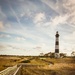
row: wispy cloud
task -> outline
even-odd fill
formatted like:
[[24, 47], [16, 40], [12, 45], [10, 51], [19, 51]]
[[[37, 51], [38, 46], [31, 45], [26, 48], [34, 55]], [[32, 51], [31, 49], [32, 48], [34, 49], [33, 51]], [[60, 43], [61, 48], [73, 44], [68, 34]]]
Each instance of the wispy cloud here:
[[16, 37], [15, 39], [18, 41], [25, 41], [26, 39], [22, 37]]
[[10, 1], [8, 0], [7, 1], [8, 3], [10, 8], [18, 22], [20, 27], [24, 30], [24, 26], [23, 28], [21, 21], [20, 23], [20, 18], [19, 18], [14, 10], [11, 5]]
[[72, 33], [67, 35], [68, 36], [64, 36], [64, 40], [69, 41], [67, 42], [71, 41], [69, 42], [74, 43], [75, 39], [75, 31], [73, 32]]
[[64, 14], [63, 13], [61, 10], [62, 10], [62, 6], [59, 1], [60, 0], [54, 0], [56, 1], [50, 0], [41, 0], [42, 2], [46, 4], [49, 8], [53, 9], [56, 13], [60, 14]]
[[4, 29], [4, 27], [3, 22], [0, 22], [0, 30]]
[[3, 45], [0, 45], [0, 51], [3, 50], [5, 50], [7, 46]]
[[[75, 24], [75, 0], [69, 1], [71, 0], [61, 0], [63, 1], [56, 0], [55, 2], [51, 0], [52, 1], [46, 0], [40, 0], [46, 4], [56, 12], [60, 15], [57, 16], [59, 16], [63, 17], [61, 16], [66, 17], [63, 15], [67, 15], [68, 16], [67, 19], [68, 21], [66, 22], [73, 24]], [[57, 22], [58, 22], [58, 21], [57, 20]]]
[[11, 36], [6, 34], [0, 34], [0, 38], [11, 38]]
[[41, 21], [45, 20], [45, 14], [43, 13], [37, 13], [34, 18], [34, 23], [43, 22]]
[[65, 1], [63, 5], [64, 5], [65, 9], [69, 10], [68, 11], [67, 14], [68, 12], [70, 17], [69, 18], [69, 23], [75, 24], [75, 0], [69, 1], [71, 0], [66, 0], [68, 1]]
[[[42, 52], [47, 52], [54, 51], [55, 46], [54, 48], [55, 36], [56, 30], [58, 30], [60, 35], [60, 49], [63, 53], [65, 51], [64, 49], [68, 50], [69, 51], [70, 53], [71, 49], [70, 50], [70, 51], [68, 49], [68, 46], [73, 48], [75, 45], [74, 41], [75, 41], [74, 37], [75, 35], [75, 1], [65, 0], [35, 0], [37, 1], [29, 0], [15, 0], [17, 1], [11, 0], [5, 0], [7, 1], [1, 0], [0, 3], [0, 43], [7, 44], [11, 45], [13, 47], [10, 47], [6, 48], [7, 52], [5, 53], [10, 54], [12, 54], [11, 52], [12, 50], [13, 54], [16, 54], [15, 51], [19, 50], [20, 52], [18, 54], [20, 54], [22, 48], [22, 50], [26, 50], [21, 52], [21, 54], [24, 54], [24, 52], [27, 54], [29, 54], [31, 51], [31, 54], [35, 53], [36, 54]], [[9, 53], [9, 49], [11, 49], [10, 51]], [[62, 43], [61, 41], [62, 39]], [[19, 46], [20, 48], [18, 48]]]
[[67, 22], [69, 16], [67, 15], [60, 15], [58, 16], [57, 16], [51, 19], [50, 25], [54, 25], [55, 26], [59, 25], [64, 24]]
[[6, 16], [2, 11], [1, 5], [0, 7], [0, 19], [1, 21], [5, 19], [6, 17]]

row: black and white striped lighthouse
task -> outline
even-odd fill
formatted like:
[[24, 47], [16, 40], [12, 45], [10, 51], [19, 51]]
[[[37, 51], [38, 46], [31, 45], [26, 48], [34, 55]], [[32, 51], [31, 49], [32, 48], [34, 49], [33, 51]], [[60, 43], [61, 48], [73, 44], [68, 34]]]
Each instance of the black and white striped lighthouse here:
[[57, 30], [55, 37], [55, 58], [59, 58], [60, 57], [59, 50], [59, 34]]

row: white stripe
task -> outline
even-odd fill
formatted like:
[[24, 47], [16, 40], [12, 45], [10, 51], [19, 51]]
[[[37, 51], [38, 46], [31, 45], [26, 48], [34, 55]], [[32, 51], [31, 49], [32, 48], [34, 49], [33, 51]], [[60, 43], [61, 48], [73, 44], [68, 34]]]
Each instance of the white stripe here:
[[59, 49], [59, 45], [55, 45], [55, 49]]
[[56, 41], [59, 41], [59, 38], [56, 38]]

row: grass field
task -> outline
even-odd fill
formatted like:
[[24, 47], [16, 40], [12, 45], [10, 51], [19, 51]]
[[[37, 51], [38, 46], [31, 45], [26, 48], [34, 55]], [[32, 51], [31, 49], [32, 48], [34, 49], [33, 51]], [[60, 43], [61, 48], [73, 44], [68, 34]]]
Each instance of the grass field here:
[[[49, 58], [44, 58], [46, 59], [43, 59], [47, 61], [44, 61], [40, 59], [34, 59], [30, 62], [32, 63], [36, 64], [34, 63], [39, 64], [45, 65], [44, 66], [39, 68], [39, 67], [34, 68], [36, 67], [34, 67], [30, 68], [32, 67], [28, 67], [24, 68], [26, 67], [23, 68], [23, 73], [22, 71], [23, 75], [75, 75], [75, 58], [63, 58], [57, 59], [51, 58], [53, 59]], [[53, 63], [55, 64], [52, 64]]]
[[[45, 58], [39, 57], [28, 57], [14, 56], [0, 56], [0, 61], [1, 59], [0, 64], [0, 71], [6, 68], [17, 64], [22, 62], [23, 63], [27, 63], [32, 65], [33, 64], [39, 65], [43, 65], [43, 67], [37, 67], [39, 66], [35, 67], [28, 67], [30, 66], [26, 67], [23, 67], [22, 70], [22, 74], [25, 75], [75, 75], [75, 58], [69, 58], [65, 57], [67, 58], [62, 58], [58, 59], [46, 57]], [[28, 63], [27, 61], [28, 59]]]

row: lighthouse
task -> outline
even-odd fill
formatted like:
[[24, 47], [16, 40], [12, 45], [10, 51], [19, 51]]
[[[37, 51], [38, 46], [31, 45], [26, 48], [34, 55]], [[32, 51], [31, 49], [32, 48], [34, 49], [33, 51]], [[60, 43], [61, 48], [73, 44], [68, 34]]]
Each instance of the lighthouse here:
[[55, 37], [55, 58], [60, 58], [59, 49], [59, 34], [57, 30]]

